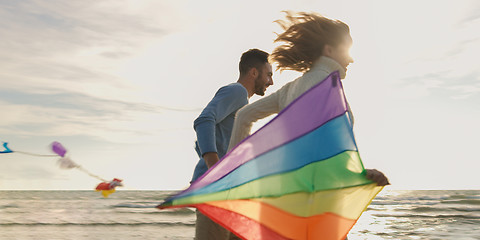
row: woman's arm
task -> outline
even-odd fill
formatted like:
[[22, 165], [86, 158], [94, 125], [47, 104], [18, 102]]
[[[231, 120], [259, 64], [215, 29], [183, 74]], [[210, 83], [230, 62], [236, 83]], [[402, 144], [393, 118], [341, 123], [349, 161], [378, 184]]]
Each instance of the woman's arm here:
[[268, 96], [258, 100], [251, 104], [246, 105], [237, 112], [236, 115], [228, 149], [229, 151], [245, 138], [249, 136], [253, 123], [260, 119], [262, 119], [272, 114], [280, 112], [279, 106], [279, 102], [278, 98], [281, 94], [277, 91]]

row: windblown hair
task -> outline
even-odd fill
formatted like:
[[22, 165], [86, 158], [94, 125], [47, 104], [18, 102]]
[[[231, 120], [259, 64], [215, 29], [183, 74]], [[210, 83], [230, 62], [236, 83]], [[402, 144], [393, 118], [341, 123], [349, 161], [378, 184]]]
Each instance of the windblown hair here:
[[263, 64], [268, 63], [268, 60], [269, 54], [261, 50], [257, 49], [250, 49], [242, 54], [241, 59], [239, 63], [239, 67], [240, 75], [244, 75], [245, 74], [252, 68], [260, 69]]
[[286, 21], [282, 20], [274, 21], [282, 27], [285, 32], [278, 35], [274, 42], [285, 42], [276, 48], [270, 56], [272, 62], [277, 62], [277, 70], [293, 70], [301, 72], [305, 72], [309, 70], [314, 62], [322, 55], [323, 48], [327, 44], [332, 46], [336, 46], [342, 42], [345, 37], [349, 35], [349, 29], [348, 25], [338, 20], [330, 19], [315, 13], [310, 13], [300, 12], [298, 13], [286, 12]]

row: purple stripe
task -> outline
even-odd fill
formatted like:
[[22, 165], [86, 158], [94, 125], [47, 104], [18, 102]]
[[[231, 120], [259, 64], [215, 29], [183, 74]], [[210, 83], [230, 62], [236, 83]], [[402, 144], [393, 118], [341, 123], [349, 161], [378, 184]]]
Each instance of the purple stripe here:
[[295, 139], [317, 128], [326, 122], [346, 112], [347, 108], [345, 99], [338, 72], [333, 72], [324, 80], [307, 91], [291, 103], [284, 109], [272, 120], [252, 135], [246, 138], [222, 158], [215, 166], [211, 168], [188, 188], [184, 192], [200, 188], [216, 181], [246, 162], [250, 161], [256, 157]]

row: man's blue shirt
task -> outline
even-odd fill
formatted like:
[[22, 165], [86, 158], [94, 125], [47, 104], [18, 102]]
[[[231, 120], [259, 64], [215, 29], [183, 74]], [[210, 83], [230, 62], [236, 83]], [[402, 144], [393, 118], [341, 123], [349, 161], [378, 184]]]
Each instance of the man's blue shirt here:
[[208, 169], [207, 165], [202, 157], [205, 153], [212, 152], [216, 152], [220, 159], [226, 154], [232, 131], [235, 115], [238, 109], [249, 103], [248, 102], [248, 91], [239, 83], [233, 83], [219, 89], [213, 98], [203, 110], [199, 116], [194, 122], [194, 127], [197, 136], [197, 140], [195, 143], [195, 149], [200, 159], [196, 165], [192, 179], [192, 182], [205, 173]]

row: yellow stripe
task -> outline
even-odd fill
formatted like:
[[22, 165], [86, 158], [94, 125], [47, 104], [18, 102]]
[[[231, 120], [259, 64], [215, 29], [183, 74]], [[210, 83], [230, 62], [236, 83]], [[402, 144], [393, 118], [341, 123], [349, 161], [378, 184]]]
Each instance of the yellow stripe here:
[[381, 191], [383, 187], [379, 187], [374, 184], [369, 184], [360, 186], [343, 189], [330, 190], [313, 193], [309, 193], [303, 192], [290, 194], [275, 198], [255, 198], [248, 201], [244, 200], [235, 200], [208, 202], [207, 204], [226, 209], [231, 209], [241, 214], [255, 218], [260, 216], [252, 217], [262, 211], [256, 207], [261, 205], [252, 204], [252, 201], [264, 203], [275, 207], [296, 216], [303, 217], [308, 217], [328, 212], [333, 213], [348, 219], [358, 219], [362, 213], [374, 197]]

